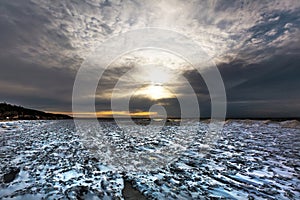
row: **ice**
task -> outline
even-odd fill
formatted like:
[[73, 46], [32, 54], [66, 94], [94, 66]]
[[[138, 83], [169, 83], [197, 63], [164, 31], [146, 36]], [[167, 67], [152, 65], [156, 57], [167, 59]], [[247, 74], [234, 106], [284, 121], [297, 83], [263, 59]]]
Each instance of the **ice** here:
[[[102, 135], [86, 120], [86, 133], [93, 135], [94, 141], [75, 131], [73, 120], [63, 120], [61, 121], [26, 121], [0, 122], [0, 199], [122, 199], [122, 190], [124, 186], [124, 180], [130, 181], [133, 185], [149, 199], [196, 199], [215, 198], [238, 199], [300, 199], [299, 189], [300, 183], [300, 131], [297, 127], [297, 121], [279, 122], [272, 121], [240, 120], [233, 120], [227, 121], [221, 136], [211, 144], [204, 143], [207, 124], [203, 122], [190, 122], [188, 126], [179, 128], [176, 124], [165, 126], [159, 134], [152, 134], [150, 129], [141, 128], [137, 130], [127, 127], [133, 134], [127, 135], [123, 132], [112, 122], [99, 122], [104, 127]], [[3, 177], [16, 167], [20, 171], [12, 181], [4, 184]], [[126, 163], [112, 161], [125, 159], [132, 155], [131, 162], [145, 169], [138, 171]], [[103, 136], [114, 149], [106, 149], [96, 143], [99, 136]], [[147, 165], [158, 161], [164, 161], [152, 168]], [[197, 134], [188, 135], [191, 129], [197, 130]], [[146, 131], [141, 137], [136, 133], [140, 131]], [[139, 156], [137, 160], [135, 155]]]
[[251, 175], [255, 177], [266, 177], [270, 178], [274, 176], [274, 173], [270, 171], [268, 171], [267, 167], [263, 167], [265, 168], [261, 170], [255, 170], [251, 172], [246, 173], [249, 174], [251, 177]]
[[[300, 148], [299, 143], [300, 132], [296, 129], [288, 128], [284, 129], [276, 122], [265, 123], [261, 121], [247, 121], [245, 125], [243, 121], [233, 121], [227, 123], [224, 131], [224, 135], [208, 153], [204, 156], [190, 150], [183, 153], [184, 157], [179, 158], [168, 166], [163, 173], [154, 171], [146, 173], [136, 174], [130, 177], [135, 181], [139, 189], [152, 198], [157, 199], [166, 198], [166, 194], [170, 193], [176, 196], [176, 198], [171, 196], [167, 199], [175, 199], [198, 198], [207, 196], [228, 198], [233, 199], [246, 199], [252, 197], [256, 199], [295, 199], [299, 198], [299, 192], [297, 189], [300, 183], [299, 176], [299, 152]], [[147, 182], [144, 177], [155, 177], [159, 173], [160, 178], [152, 184], [150, 178]], [[144, 185], [140, 186], [141, 182], [146, 182], [149, 186]], [[191, 166], [193, 170], [181, 166]], [[167, 185], [170, 190], [164, 190]], [[177, 181], [173, 181], [175, 177]], [[175, 192], [179, 190], [183, 192]], [[185, 194], [189, 194], [188, 198]]]
[[[103, 170], [98, 166], [102, 165], [100, 161], [93, 156], [94, 155], [82, 146], [81, 139], [74, 131], [74, 126], [72, 121], [17, 121], [12, 123], [17, 124], [18, 128], [7, 130], [1, 134], [1, 142], [3, 145], [0, 151], [1, 155], [0, 160], [1, 177], [2, 177], [9, 172], [12, 167], [21, 169], [15, 179], [8, 183], [4, 184], [1, 179], [0, 192], [0, 199], [38, 199], [79, 198], [79, 194], [83, 194], [82, 198], [94, 199], [113, 198], [122, 197], [121, 191], [123, 187], [123, 180], [121, 175], [114, 171], [110, 170]], [[105, 180], [105, 185], [101, 183]]]
[[81, 176], [82, 175], [75, 170], [71, 170], [66, 172], [61, 173], [60, 172], [56, 178], [55, 176], [55, 180], [60, 181], [58, 180], [67, 181], [71, 179], [77, 178]]

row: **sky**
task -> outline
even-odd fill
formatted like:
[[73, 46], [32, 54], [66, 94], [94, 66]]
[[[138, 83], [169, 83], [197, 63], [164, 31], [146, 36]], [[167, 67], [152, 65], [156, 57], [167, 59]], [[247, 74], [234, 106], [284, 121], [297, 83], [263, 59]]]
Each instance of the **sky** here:
[[[225, 86], [227, 101], [227, 117], [270, 117], [300, 117], [300, 0], [271, 0], [267, 1], [229, 0], [202, 0], [196, 1], [174, 0], [134, 1], [83, 0], [79, 1], [71, 0], [52, 1], [48, 0], [0, 0], [0, 102], [3, 101], [49, 112], [72, 114], [72, 91], [77, 72], [81, 67], [105, 41], [131, 31], [152, 27], [176, 32], [185, 36], [201, 47], [220, 72]], [[178, 116], [180, 112], [178, 97], [189, 98], [187, 84], [191, 86], [198, 99], [201, 116], [209, 117], [211, 110], [211, 98], [206, 84], [202, 77], [193, 66], [181, 57], [171, 52], [155, 49], [140, 49], [120, 56], [114, 60], [101, 77], [95, 98], [95, 105], [99, 116], [111, 116], [111, 97], [117, 83], [122, 83], [113, 94], [117, 102], [125, 98], [129, 91], [135, 91], [130, 98], [130, 108], [134, 116], [142, 116], [149, 113], [152, 104], [164, 106], [169, 116]], [[116, 111], [119, 116], [129, 114], [121, 109]], [[176, 39], [170, 38], [169, 43]]]

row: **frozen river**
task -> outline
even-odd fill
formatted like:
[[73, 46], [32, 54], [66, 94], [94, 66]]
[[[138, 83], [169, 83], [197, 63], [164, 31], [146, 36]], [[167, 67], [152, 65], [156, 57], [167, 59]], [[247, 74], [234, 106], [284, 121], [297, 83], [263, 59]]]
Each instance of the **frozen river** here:
[[[192, 122], [185, 130], [179, 130], [176, 124], [170, 124], [164, 127], [159, 134], [151, 135], [151, 129], [142, 138], [125, 134], [112, 122], [99, 122], [102, 128], [100, 137], [89, 122], [85, 122], [87, 134], [92, 134], [98, 136], [87, 139], [76, 131], [72, 120], [64, 121], [28, 121], [0, 122], [0, 199], [123, 199], [124, 180], [132, 183], [147, 199], [209, 199], [222, 197], [226, 199], [300, 199], [300, 135], [299, 122], [295, 121], [279, 122], [241, 120], [229, 121], [225, 124], [222, 134], [208, 147], [204, 143], [206, 122]], [[107, 141], [115, 151], [109, 154], [98, 144]], [[186, 144], [186, 149], [176, 152], [177, 145], [181, 141]], [[198, 131], [193, 136], [192, 140], [187, 140], [189, 129]], [[157, 167], [152, 167], [148, 161], [162, 160]], [[149, 155], [143, 162], [137, 160], [136, 154], [142, 159], [141, 155]], [[206, 151], [201, 151], [205, 145]], [[138, 168], [134, 168], [134, 162]]]

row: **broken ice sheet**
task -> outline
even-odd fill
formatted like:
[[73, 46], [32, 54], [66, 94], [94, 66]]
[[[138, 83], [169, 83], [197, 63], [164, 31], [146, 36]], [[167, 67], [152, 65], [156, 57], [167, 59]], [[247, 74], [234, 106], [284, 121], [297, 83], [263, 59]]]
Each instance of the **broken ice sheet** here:
[[[291, 127], [296, 123], [283, 123], [259, 121], [242, 121], [235, 120], [227, 123], [224, 128], [222, 136], [205, 153], [199, 150], [208, 144], [202, 142], [204, 131], [199, 131], [198, 137], [183, 151], [175, 156], [176, 158], [157, 169], [145, 171], [131, 171], [126, 166], [122, 172], [112, 163], [105, 163], [105, 160], [100, 160], [96, 151], [84, 145], [83, 138], [75, 131], [73, 121], [29, 121], [1, 122], [0, 149], [0, 199], [53, 199], [62, 198], [105, 199], [123, 198], [122, 191], [124, 184], [124, 178], [130, 182], [149, 199], [196, 199], [205, 197], [212, 198], [246, 199], [252, 197], [256, 199], [296, 199], [300, 197], [299, 189], [300, 181], [299, 177], [300, 167], [300, 133], [298, 127]], [[169, 126], [164, 127], [164, 137], [131, 138], [117, 131], [115, 125], [110, 122], [100, 122], [107, 128], [108, 134], [115, 140], [111, 143], [124, 151], [131, 151], [153, 153], [158, 152], [161, 159], [169, 155], [161, 153], [161, 148], [173, 144], [176, 139], [176, 128]], [[2, 182], [4, 175], [11, 173], [13, 169], [19, 169], [9, 183]], [[202, 122], [193, 125], [202, 130]], [[90, 132], [94, 131], [90, 125]], [[128, 147], [137, 147], [132, 150]]]

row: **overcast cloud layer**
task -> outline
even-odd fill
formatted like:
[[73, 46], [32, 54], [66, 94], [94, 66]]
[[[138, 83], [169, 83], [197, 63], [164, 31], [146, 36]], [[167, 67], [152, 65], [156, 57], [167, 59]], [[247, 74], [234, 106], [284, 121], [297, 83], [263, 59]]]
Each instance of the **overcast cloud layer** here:
[[[200, 45], [211, 56], [221, 72], [226, 88], [228, 103], [228, 117], [300, 117], [300, 1], [296, 0], [258, 1], [220, 1], [186, 1], [182, 0], [166, 1], [110, 1], [88, 0], [83, 1], [67, 0], [54, 1], [38, 0], [1, 0], [0, 8], [0, 100], [23, 105], [28, 107], [50, 111], [71, 111], [73, 82], [77, 71], [84, 59], [104, 41], [111, 37], [131, 30], [148, 27], [157, 27], [173, 30], [185, 35]], [[185, 69], [180, 71], [191, 83], [198, 95], [201, 111], [205, 115], [209, 115], [209, 96], [204, 82], [197, 73], [174, 58], [170, 63]], [[102, 81], [102, 88], [96, 101], [98, 110], [110, 110], [110, 101], [103, 94], [111, 89], [121, 71], [111, 69]], [[141, 62], [142, 57], [137, 54], [121, 59], [115, 63], [115, 67], [120, 67], [124, 70], [136, 63]], [[132, 101], [132, 107], [138, 110], [146, 110], [154, 102], [137, 97]], [[168, 107], [168, 111], [175, 116], [178, 111], [178, 103], [175, 99], [161, 100], [160, 103]]]

